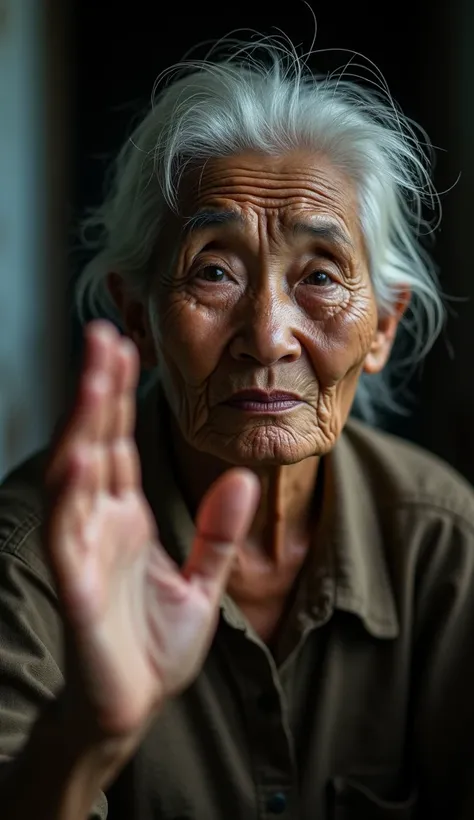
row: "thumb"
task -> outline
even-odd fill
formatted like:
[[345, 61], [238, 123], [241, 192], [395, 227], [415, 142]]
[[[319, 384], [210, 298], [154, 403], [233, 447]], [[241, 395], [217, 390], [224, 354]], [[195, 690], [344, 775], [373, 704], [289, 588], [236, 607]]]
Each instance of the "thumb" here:
[[214, 483], [202, 501], [198, 512], [196, 525], [197, 530], [191, 553], [183, 571], [184, 576], [202, 588], [208, 597], [212, 598], [217, 602], [221, 595], [228, 577], [235, 553], [235, 545], [245, 538], [254, 517], [259, 497], [259, 482], [255, 475], [247, 469], [232, 469]]

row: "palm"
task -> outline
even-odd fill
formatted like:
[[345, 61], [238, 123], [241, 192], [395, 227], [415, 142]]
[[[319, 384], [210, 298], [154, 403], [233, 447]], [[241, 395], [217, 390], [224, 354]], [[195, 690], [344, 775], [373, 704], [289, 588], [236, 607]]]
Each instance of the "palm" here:
[[198, 517], [198, 535], [187, 565], [181, 573], [161, 547], [150, 510], [141, 489], [138, 457], [131, 433], [134, 425], [134, 394], [138, 368], [136, 352], [109, 329], [91, 329], [86, 360], [77, 402], [68, 424], [54, 452], [48, 475], [50, 498], [46, 545], [69, 629], [73, 664], [85, 697], [103, 731], [113, 734], [137, 731], [163, 699], [185, 687], [198, 672], [214, 630], [219, 598], [229, 570], [233, 552], [221, 546], [242, 538], [250, 522], [256, 496], [254, 483], [235, 471], [212, 490]]

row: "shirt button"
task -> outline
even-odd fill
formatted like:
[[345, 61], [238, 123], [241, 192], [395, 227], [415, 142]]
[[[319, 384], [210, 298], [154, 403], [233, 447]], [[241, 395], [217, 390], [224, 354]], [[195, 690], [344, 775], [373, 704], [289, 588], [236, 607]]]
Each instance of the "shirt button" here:
[[280, 700], [278, 695], [276, 691], [269, 691], [261, 694], [257, 699], [257, 706], [260, 711], [265, 714], [271, 714], [275, 713], [279, 710], [280, 706]]
[[268, 799], [267, 804], [267, 811], [273, 814], [281, 814], [285, 811], [287, 803], [286, 796], [281, 792], [277, 792]]

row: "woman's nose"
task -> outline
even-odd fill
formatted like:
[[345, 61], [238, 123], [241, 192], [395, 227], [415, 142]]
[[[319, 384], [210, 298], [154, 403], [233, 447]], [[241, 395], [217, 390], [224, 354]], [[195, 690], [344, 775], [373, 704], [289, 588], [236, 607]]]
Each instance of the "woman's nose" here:
[[271, 366], [281, 361], [288, 362], [296, 361], [301, 356], [301, 346], [294, 334], [294, 315], [293, 308], [285, 296], [279, 297], [274, 294], [268, 294], [256, 297], [249, 305], [248, 309], [244, 314], [242, 323], [230, 346], [230, 353], [236, 360], [252, 360], [263, 366]]

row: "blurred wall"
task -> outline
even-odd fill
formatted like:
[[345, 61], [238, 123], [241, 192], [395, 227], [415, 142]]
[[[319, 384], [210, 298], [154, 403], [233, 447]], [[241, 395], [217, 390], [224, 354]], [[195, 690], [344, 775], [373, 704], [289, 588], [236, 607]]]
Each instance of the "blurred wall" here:
[[[54, 249], [60, 240], [57, 225], [53, 225], [54, 201], [59, 196], [62, 159], [55, 133], [54, 109], [58, 102], [58, 95], [52, 93], [55, 86], [55, 55], [63, 38], [63, 26], [52, 36], [57, 24], [57, 4], [38, 0], [0, 0], [0, 475], [47, 440], [59, 405], [60, 359], [57, 352], [65, 350], [61, 329], [61, 280], [57, 253]], [[61, 116], [59, 128], [64, 127]]]
[[441, 281], [447, 300], [449, 316], [444, 334], [427, 359], [420, 398], [419, 441], [446, 459], [474, 483], [474, 252], [473, 244], [474, 226], [474, 3], [470, 0], [456, 0], [443, 6], [435, 19], [438, 35], [432, 72], [426, 79], [435, 142], [446, 150], [439, 155], [442, 167], [438, 182], [438, 189], [449, 191], [442, 196], [443, 219], [437, 240], [437, 256], [441, 274]]

